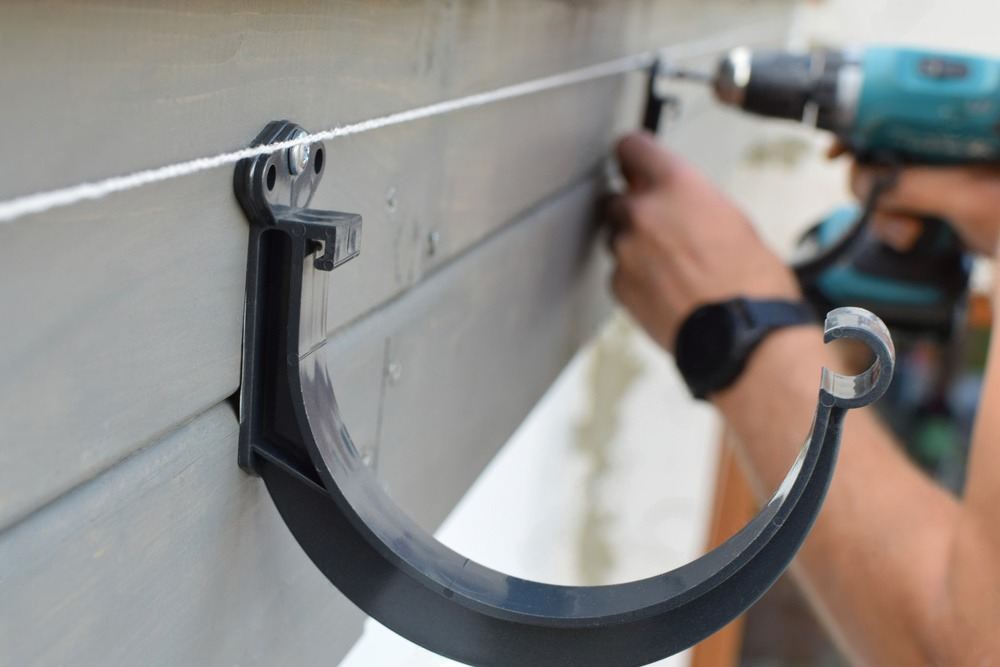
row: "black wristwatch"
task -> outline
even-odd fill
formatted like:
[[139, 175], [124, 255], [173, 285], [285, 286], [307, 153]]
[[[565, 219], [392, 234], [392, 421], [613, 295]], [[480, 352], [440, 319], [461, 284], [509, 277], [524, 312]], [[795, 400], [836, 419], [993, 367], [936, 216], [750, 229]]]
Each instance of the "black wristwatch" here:
[[688, 316], [679, 329], [675, 347], [676, 363], [691, 392], [696, 398], [703, 399], [735, 382], [743, 370], [751, 353], [768, 333], [784, 327], [816, 323], [817, 319], [807, 305], [801, 302], [782, 300], [753, 300], [745, 298], [737, 298], [700, 307]]

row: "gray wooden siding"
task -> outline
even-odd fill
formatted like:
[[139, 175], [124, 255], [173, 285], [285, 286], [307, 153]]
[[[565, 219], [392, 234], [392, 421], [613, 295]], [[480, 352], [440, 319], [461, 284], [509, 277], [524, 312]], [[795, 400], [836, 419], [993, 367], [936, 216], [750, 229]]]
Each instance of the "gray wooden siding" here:
[[[224, 168], [0, 225], [0, 665], [101, 664], [333, 664], [357, 635], [361, 617], [319, 575], [287, 534], [260, 483], [235, 467], [237, 420], [226, 398], [238, 390], [247, 226], [232, 196], [232, 170]], [[635, 73], [328, 143], [328, 168], [314, 205], [364, 214], [363, 254], [318, 285], [328, 300], [326, 353], [349, 426], [394, 498], [427, 528], [437, 525], [607, 309], [604, 272], [587, 227], [602, 184], [598, 169], [619, 132], [636, 125], [645, 80]], [[0, 199], [245, 146], [269, 119], [288, 118], [314, 130], [564, 71], [664, 44], [687, 43], [748, 22], [785, 15], [786, 2], [662, 0], [427, 0], [420, 2], [359, 1], [327, 3], [13, 3], [0, 4], [0, 116], [6, 127]], [[732, 154], [704, 122], [705, 94], [687, 88], [688, 118], [672, 132], [711, 171], [723, 170]]]
[[[347, 650], [345, 623], [356, 631], [360, 616], [309, 563], [280, 521], [262, 484], [234, 466], [238, 422], [230, 405], [224, 402], [0, 535], [0, 663], [13, 665], [92, 664], [320, 664], [325, 651], [338, 655]], [[565, 241], [592, 206], [596, 190], [592, 180], [570, 190], [414, 288], [409, 298], [393, 302], [349, 335], [338, 337], [324, 348], [348, 419], [362, 447], [373, 447], [380, 412], [383, 448], [378, 454], [381, 477], [398, 503], [429, 527], [436, 526], [545, 388], [544, 377], [555, 375], [597, 318], [588, 278], [599, 275], [587, 249]], [[403, 368], [399, 381], [382, 388], [382, 367], [389, 359]], [[269, 639], [279, 634], [295, 645], [298, 633], [315, 638], [286, 655], [286, 645], [272, 646]], [[490, 350], [475, 341], [491, 340]]]
[[0, 664], [13, 666], [90, 665], [330, 665], [329, 656], [345, 653], [360, 628], [361, 615], [331, 587], [292, 540], [285, 538], [286, 530], [264, 487], [232, 465], [238, 428], [234, 412], [224, 403], [186, 424], [154, 447], [145, 448], [96, 480], [75, 490], [0, 537]]
[[[9, 133], [0, 196], [21, 194], [244, 146], [269, 119], [287, 117], [316, 129], [582, 66], [686, 37], [692, 39], [737, 23], [717, 7], [695, 11], [685, 2], [391, 2], [295, 3], [283, 10], [236, 11], [225, 3], [178, 3], [171, 8], [90, 4], [4, 4], [0, 9], [0, 79], [17, 100], [0, 111]], [[0, 528], [24, 516], [237, 390], [246, 225], [231, 195], [231, 170], [221, 169], [0, 226], [0, 321], [5, 323], [0, 356], [0, 442], [15, 442], [0, 468]], [[427, 270], [441, 264], [588, 171], [605, 155], [618, 131], [633, 124], [639, 96], [620, 97], [623, 76], [339, 141], [330, 146], [326, 180], [315, 205], [363, 213], [366, 219], [362, 258], [339, 271], [330, 288], [331, 332], [417, 283]], [[774, 3], [734, 3], [743, 7], [738, 20], [775, 15]], [[426, 239], [430, 231], [438, 231], [441, 249], [429, 259]]]

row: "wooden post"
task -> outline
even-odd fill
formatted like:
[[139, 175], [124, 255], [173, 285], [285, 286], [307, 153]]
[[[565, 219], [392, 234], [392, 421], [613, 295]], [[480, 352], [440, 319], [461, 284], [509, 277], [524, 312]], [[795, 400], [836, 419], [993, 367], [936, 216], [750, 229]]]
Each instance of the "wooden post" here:
[[[707, 548], [711, 549], [722, 543], [748, 522], [756, 510], [756, 502], [748, 482], [735, 456], [732, 432], [727, 428], [723, 433], [718, 466], [712, 517]], [[744, 617], [742, 615], [727, 626], [695, 647], [692, 654], [691, 667], [730, 667], [738, 664], [744, 631]]]

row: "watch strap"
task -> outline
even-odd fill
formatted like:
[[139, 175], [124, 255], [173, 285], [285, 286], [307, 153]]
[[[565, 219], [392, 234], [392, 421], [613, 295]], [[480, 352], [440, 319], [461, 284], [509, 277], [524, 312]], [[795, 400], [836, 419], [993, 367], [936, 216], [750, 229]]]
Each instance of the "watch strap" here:
[[805, 302], [786, 300], [760, 300], [741, 298], [731, 300], [735, 307], [747, 316], [747, 325], [765, 335], [769, 332], [784, 327], [816, 323], [817, 320], [812, 310]]

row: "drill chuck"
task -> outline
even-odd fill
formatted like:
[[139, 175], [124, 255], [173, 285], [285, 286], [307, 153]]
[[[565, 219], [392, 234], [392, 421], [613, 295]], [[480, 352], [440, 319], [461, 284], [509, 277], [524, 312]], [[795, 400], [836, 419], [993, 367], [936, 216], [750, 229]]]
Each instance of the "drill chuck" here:
[[1000, 162], [1000, 61], [972, 56], [892, 47], [869, 47], [862, 50], [818, 50], [811, 53], [797, 53], [773, 50], [752, 51], [743, 47], [730, 51], [721, 61], [712, 80], [715, 93], [721, 102], [760, 116], [787, 119], [833, 132], [855, 155], [864, 160], [934, 164], [964, 164], [976, 162]]
[[720, 101], [757, 115], [798, 121], [840, 134], [852, 126], [863, 79], [859, 60], [847, 51], [823, 50], [810, 53], [793, 53], [782, 51], [754, 51], [744, 48], [737, 48], [729, 52], [720, 62], [714, 79], [714, 91]]

